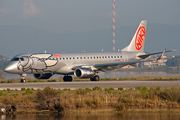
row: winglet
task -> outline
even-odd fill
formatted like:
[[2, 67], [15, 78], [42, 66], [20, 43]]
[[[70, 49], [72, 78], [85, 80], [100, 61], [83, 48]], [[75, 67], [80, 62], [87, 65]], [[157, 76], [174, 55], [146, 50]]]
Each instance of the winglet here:
[[166, 48], [162, 53], [156, 60], [160, 60], [163, 55], [166, 51]]

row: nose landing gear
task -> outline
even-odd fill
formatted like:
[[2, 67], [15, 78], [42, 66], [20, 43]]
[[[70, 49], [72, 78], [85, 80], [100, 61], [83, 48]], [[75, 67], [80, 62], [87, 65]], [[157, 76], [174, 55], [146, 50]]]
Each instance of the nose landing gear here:
[[23, 83], [26, 83], [26, 79], [25, 78], [26, 74], [19, 74], [20, 77], [21, 75], [21, 81], [19, 82]]

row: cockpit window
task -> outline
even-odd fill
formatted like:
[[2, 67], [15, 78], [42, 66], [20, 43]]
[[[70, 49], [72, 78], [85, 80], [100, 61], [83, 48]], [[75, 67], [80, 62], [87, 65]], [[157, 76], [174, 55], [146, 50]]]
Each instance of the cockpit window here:
[[16, 57], [17, 58], [14, 58], [10, 61], [20, 61], [18, 60], [23, 61], [24, 61], [24, 58], [20, 58]]
[[12, 59], [10, 60], [12, 61], [19, 61], [19, 58], [14, 58]]
[[20, 58], [21, 61], [24, 61], [24, 58]]

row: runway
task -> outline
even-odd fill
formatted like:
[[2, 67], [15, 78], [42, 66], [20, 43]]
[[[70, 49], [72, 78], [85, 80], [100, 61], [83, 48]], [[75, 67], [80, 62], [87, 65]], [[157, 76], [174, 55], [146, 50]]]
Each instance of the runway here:
[[92, 88], [96, 86], [98, 86], [102, 88], [107, 88], [112, 87], [116, 89], [119, 87], [128, 88], [133, 88], [141, 86], [152, 87], [160, 86], [163, 87], [180, 87], [180, 80], [122, 80], [118, 81], [83, 81], [63, 82], [43, 82], [25, 83], [0, 83], [0, 88], [1, 90], [9, 88], [14, 90], [16, 89], [20, 90], [22, 88], [27, 88], [42, 89], [46, 87], [50, 87], [56, 89], [62, 89], [67, 88], [73, 90], [80, 88]]

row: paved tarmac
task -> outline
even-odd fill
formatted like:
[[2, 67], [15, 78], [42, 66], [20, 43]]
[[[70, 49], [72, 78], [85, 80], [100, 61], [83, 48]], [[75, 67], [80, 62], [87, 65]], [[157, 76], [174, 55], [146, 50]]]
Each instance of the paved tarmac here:
[[16, 89], [20, 90], [22, 88], [27, 88], [42, 89], [48, 86], [49, 87], [56, 89], [60, 89], [69, 88], [72, 90], [80, 88], [92, 88], [96, 86], [98, 86], [102, 88], [107, 88], [112, 87], [116, 89], [119, 87], [128, 88], [133, 88], [141, 86], [152, 87], [160, 86], [163, 87], [180, 87], [180, 80], [126, 80], [122, 81], [123, 80], [119, 81], [82, 81], [64, 82], [43, 82], [25, 83], [0, 83], [0, 88], [1, 90], [9, 88], [12, 89]]

